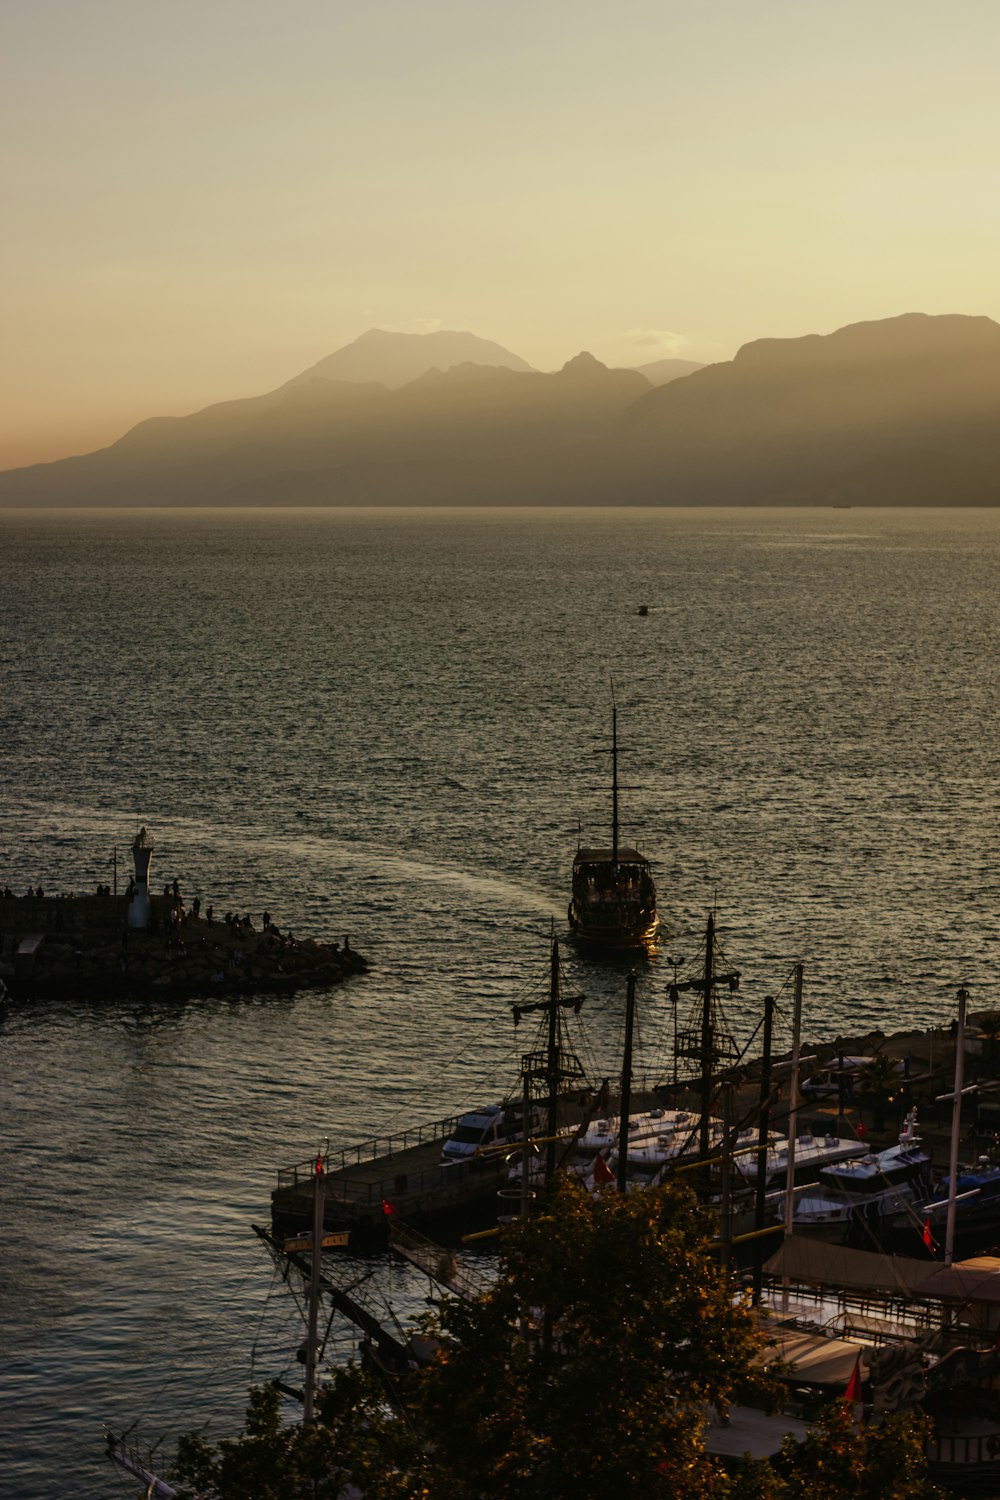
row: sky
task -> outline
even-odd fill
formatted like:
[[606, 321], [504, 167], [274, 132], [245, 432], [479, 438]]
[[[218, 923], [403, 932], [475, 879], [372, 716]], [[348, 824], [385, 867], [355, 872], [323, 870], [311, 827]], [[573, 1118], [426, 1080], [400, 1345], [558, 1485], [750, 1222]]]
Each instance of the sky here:
[[0, 10], [0, 468], [104, 447], [145, 416], [177, 414], [271, 389], [373, 326], [403, 331], [464, 328], [501, 343], [540, 369], [555, 369], [583, 348], [610, 365], [637, 365], [669, 355], [713, 363], [757, 337], [793, 337], [910, 311], [1000, 316], [1000, 4], [992, 0], [455, 0], [8, 0]]

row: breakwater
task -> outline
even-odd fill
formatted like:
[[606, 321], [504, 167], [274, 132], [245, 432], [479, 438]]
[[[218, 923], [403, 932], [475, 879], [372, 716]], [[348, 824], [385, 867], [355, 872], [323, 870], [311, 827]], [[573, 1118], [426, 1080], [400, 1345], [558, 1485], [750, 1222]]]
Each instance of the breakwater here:
[[81, 997], [166, 991], [172, 995], [248, 994], [336, 984], [368, 967], [364, 958], [345, 942], [325, 942], [284, 931], [269, 919], [218, 919], [214, 914], [188, 913], [173, 895], [151, 896], [149, 927], [137, 930], [127, 927], [129, 897], [99, 894], [84, 896], [33, 896], [0, 898], [0, 973], [11, 996], [52, 996]]

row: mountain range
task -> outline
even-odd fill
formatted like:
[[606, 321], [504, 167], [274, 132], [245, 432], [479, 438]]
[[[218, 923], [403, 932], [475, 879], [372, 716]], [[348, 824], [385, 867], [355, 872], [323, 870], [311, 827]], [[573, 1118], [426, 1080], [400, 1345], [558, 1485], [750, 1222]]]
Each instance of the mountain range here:
[[265, 395], [213, 405], [184, 418], [150, 418], [96, 453], [0, 473], [0, 505], [565, 504], [997, 504], [1000, 491], [1000, 326], [985, 317], [908, 315], [795, 339], [763, 339], [743, 346], [732, 361], [706, 366], [665, 360], [643, 370], [610, 369], [583, 352], [554, 373], [541, 373], [499, 345], [467, 333], [396, 334], [373, 330]]

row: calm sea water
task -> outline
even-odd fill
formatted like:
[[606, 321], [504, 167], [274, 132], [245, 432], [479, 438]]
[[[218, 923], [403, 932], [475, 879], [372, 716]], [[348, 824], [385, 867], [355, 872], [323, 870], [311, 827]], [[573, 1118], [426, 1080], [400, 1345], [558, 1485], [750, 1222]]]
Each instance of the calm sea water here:
[[[551, 924], [563, 932], [576, 830], [606, 829], [610, 681], [619, 699], [624, 819], [651, 856], [672, 934], [662, 952], [692, 962], [707, 912], [715, 904], [727, 958], [745, 977], [728, 1017], [744, 1037], [799, 958], [806, 963], [806, 1030], [816, 1038], [948, 1020], [962, 982], [979, 1006], [997, 1003], [1000, 512], [779, 511], [3, 513], [0, 884], [82, 890], [111, 879], [111, 860], [143, 820], [157, 843], [152, 877], [305, 933], [350, 939], [372, 959], [372, 974], [337, 991], [255, 1001], [14, 1005], [0, 1025], [3, 1256], [0, 1260], [0, 1490], [19, 1499], [132, 1492], [101, 1459], [101, 1424], [128, 1427], [169, 1457], [177, 1432], [211, 1419], [216, 1435], [234, 1428], [249, 1381], [292, 1371], [301, 1324], [248, 1226], [265, 1219], [276, 1169], [309, 1156], [325, 1137], [341, 1144], [500, 1095], [529, 1039], [513, 1030], [509, 1003], [545, 973]], [[625, 974], [567, 953], [569, 983], [585, 994], [586, 1053], [601, 1074], [617, 1066]], [[640, 974], [642, 1068], [667, 1066], [670, 964], [662, 957]], [[424, 1292], [405, 1269], [348, 1263], [345, 1269], [406, 1312]]]

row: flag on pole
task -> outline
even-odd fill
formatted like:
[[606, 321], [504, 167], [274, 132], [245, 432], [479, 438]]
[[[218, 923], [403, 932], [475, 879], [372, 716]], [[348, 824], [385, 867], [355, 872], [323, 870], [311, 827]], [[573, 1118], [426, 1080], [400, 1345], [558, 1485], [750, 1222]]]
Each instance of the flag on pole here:
[[852, 1416], [852, 1425], [855, 1432], [860, 1432], [863, 1426], [863, 1402], [862, 1379], [860, 1369], [860, 1362], [861, 1356], [859, 1351], [854, 1368], [843, 1397], [846, 1406], [850, 1409]]
[[595, 1157], [593, 1177], [595, 1186], [602, 1186], [615, 1181], [615, 1177], [604, 1157], [599, 1154]]

